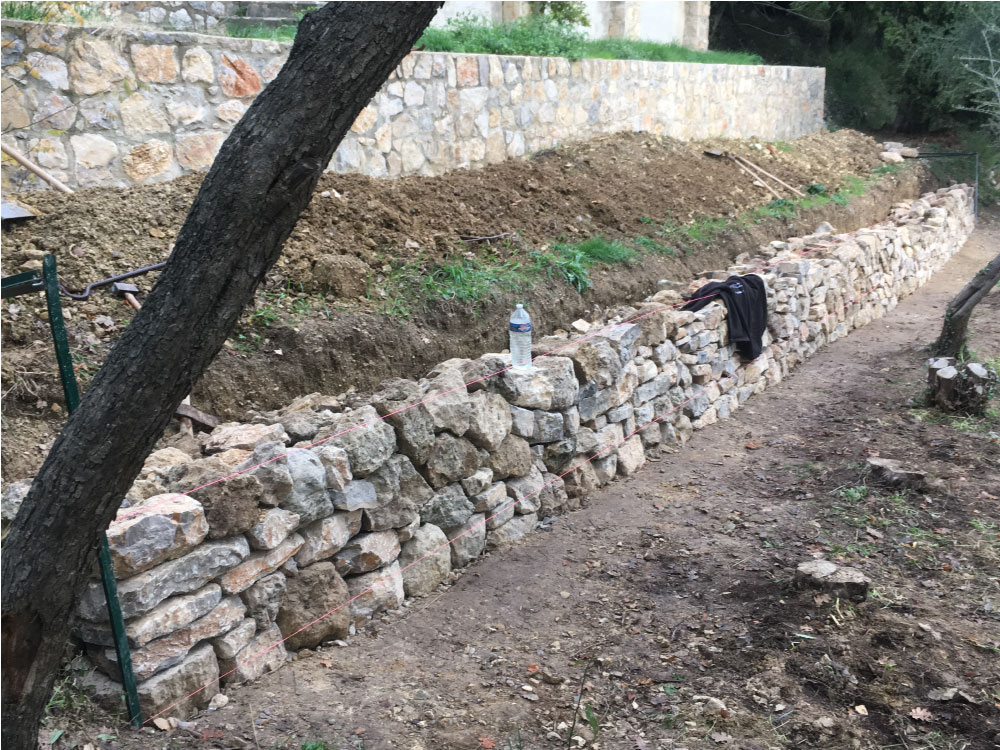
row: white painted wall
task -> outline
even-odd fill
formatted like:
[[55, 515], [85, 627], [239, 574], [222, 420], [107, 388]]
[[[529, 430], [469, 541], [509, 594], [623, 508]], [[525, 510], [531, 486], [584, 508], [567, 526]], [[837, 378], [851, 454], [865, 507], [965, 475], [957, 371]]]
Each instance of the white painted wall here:
[[639, 14], [639, 35], [642, 40], [667, 43], [671, 42], [679, 43], [683, 40], [685, 19], [684, 2], [676, 0], [644, 0], [637, 3]]

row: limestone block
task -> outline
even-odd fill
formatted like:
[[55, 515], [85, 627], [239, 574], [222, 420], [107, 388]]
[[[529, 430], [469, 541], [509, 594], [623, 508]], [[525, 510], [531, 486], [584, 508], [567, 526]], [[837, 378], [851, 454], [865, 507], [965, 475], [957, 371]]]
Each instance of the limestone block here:
[[211, 643], [218, 659], [232, 659], [251, 642], [257, 630], [255, 620], [247, 618], [231, 629], [228, 633], [213, 639]]
[[[150, 642], [141, 648], [131, 650], [130, 655], [136, 679], [142, 681], [182, 662], [194, 646], [200, 642], [226, 633], [244, 619], [245, 607], [238, 597], [230, 597], [223, 600], [206, 615], [166, 636]], [[95, 659], [111, 676], [120, 679], [121, 675], [116, 652], [113, 648], [92, 651]]]
[[298, 514], [301, 523], [305, 524], [332, 514], [334, 506], [331, 494], [327, 489], [327, 470], [314, 452], [304, 449], [292, 449], [286, 456], [287, 467], [292, 480], [292, 490], [281, 502], [281, 507]]
[[506, 480], [506, 489], [508, 497], [517, 501], [514, 507], [516, 513], [523, 515], [537, 512], [540, 502], [539, 493], [543, 490], [544, 483], [541, 473], [537, 467], [532, 466], [528, 474], [522, 477], [513, 478]]
[[481, 468], [468, 478], [462, 479], [460, 483], [467, 496], [471, 498], [476, 495], [487, 490], [492, 485], [493, 475], [492, 469], [486, 468]]
[[466, 523], [460, 526], [443, 529], [450, 542], [451, 568], [457, 568], [464, 567], [483, 554], [485, 548], [486, 532], [485, 513], [477, 513], [470, 517]]
[[396, 444], [395, 431], [381, 419], [373, 406], [367, 406], [336, 415], [331, 422], [317, 433], [316, 440], [323, 440], [331, 436], [327, 444], [342, 448], [349, 456], [352, 473], [355, 478], [364, 478], [384, 464], [394, 452]]
[[333, 490], [331, 494], [335, 508], [344, 511], [353, 511], [378, 507], [379, 503], [375, 486], [370, 480], [353, 480], [346, 483], [343, 490]]
[[512, 427], [512, 409], [501, 395], [484, 391], [477, 391], [470, 396], [471, 409], [470, 410], [469, 427], [465, 437], [478, 447], [491, 451], [496, 450], [511, 431]]
[[299, 527], [300, 517], [297, 513], [279, 508], [273, 508], [266, 511], [257, 523], [246, 532], [250, 547], [255, 550], [267, 550], [274, 549]]
[[491, 530], [487, 535], [486, 550], [501, 550], [509, 548], [516, 542], [528, 534], [537, 526], [538, 518], [536, 514], [517, 515], [502, 525]]
[[219, 581], [224, 593], [228, 594], [241, 592], [247, 589], [257, 580], [275, 571], [280, 567], [300, 549], [304, 542], [303, 538], [298, 534], [293, 534], [272, 550], [253, 552], [247, 557], [246, 561], [230, 570], [220, 577]]
[[288, 437], [280, 424], [270, 425], [231, 423], [223, 423], [202, 439], [202, 449], [208, 455], [234, 448], [245, 450], [253, 450], [266, 442], [277, 441], [288, 444]]
[[222, 67], [219, 73], [219, 81], [226, 96], [233, 98], [241, 98], [252, 97], [261, 91], [262, 84], [261, 77], [250, 62], [243, 58], [235, 55], [223, 54], [221, 59]]
[[579, 386], [574, 373], [573, 361], [566, 357], [545, 357], [536, 359], [529, 370], [508, 370], [496, 379], [496, 388], [510, 402], [520, 407], [547, 410], [557, 410], [571, 407], [576, 403], [579, 390]]
[[237, 100], [229, 100], [220, 104], [216, 108], [216, 116], [223, 121], [230, 123], [236, 123], [241, 119], [247, 108], [243, 103]]
[[343, 491], [353, 478], [348, 455], [342, 448], [328, 445], [323, 445], [312, 449], [326, 469], [326, 479], [327, 487], [332, 490]]
[[434, 492], [421, 475], [415, 469], [407, 456], [396, 454], [373, 474], [368, 477], [375, 488], [378, 501], [377, 507], [365, 509], [363, 513], [363, 528], [370, 531], [404, 527], [419, 519], [419, 509], [433, 496]]
[[115, 50], [109, 42], [91, 35], [80, 34], [70, 42], [68, 51], [69, 59], [69, 70], [74, 92], [81, 95], [91, 95], [111, 90], [114, 85], [131, 75], [127, 61]]
[[298, 575], [288, 582], [284, 601], [278, 613], [276, 622], [282, 633], [287, 638], [286, 647], [294, 651], [303, 648], [313, 648], [324, 641], [345, 638], [350, 624], [350, 613], [346, 603], [349, 598], [347, 585], [338, 573], [333, 563], [320, 562], [301, 569]]
[[131, 55], [136, 74], [141, 80], [153, 83], [173, 83], [178, 76], [178, 65], [174, 53], [174, 45], [143, 45], [133, 44], [131, 48]]
[[535, 425], [535, 418], [534, 411], [530, 409], [526, 409], [512, 405], [508, 405], [511, 415], [511, 431], [513, 434], [523, 438], [531, 438], [534, 433]]
[[[123, 616], [129, 619], [145, 613], [170, 596], [194, 591], [221, 573], [237, 565], [249, 555], [249, 546], [243, 537], [203, 544], [182, 557], [168, 561], [118, 583], [118, 590]], [[108, 619], [103, 589], [99, 583], [91, 582], [86, 588], [79, 605], [79, 615], [85, 619], [100, 622]]]
[[225, 676], [222, 681], [224, 685], [239, 684], [255, 681], [268, 672], [274, 671], [287, 661], [288, 655], [279, 629], [275, 624], [260, 633], [232, 660], [219, 660], [219, 668]]
[[99, 135], [94, 134], [72, 135], [70, 142], [75, 155], [77, 165], [88, 168], [106, 167], [118, 154], [118, 148], [112, 141]]
[[332, 556], [343, 548], [351, 538], [361, 531], [361, 509], [348, 512], [338, 512], [329, 517], [314, 522], [301, 532], [305, 542], [296, 556], [296, 562], [301, 568]]
[[539, 518], [546, 518], [558, 514], [566, 509], [568, 497], [564, 481], [560, 476], [545, 472], [542, 476], [543, 487], [539, 494]]
[[[133, 619], [126, 624], [126, 633], [130, 646], [140, 648], [150, 641], [167, 635], [189, 624], [211, 611], [222, 600], [221, 588], [216, 584], [210, 584], [192, 594], [169, 598], [142, 617]], [[79, 619], [74, 624], [74, 633], [86, 643], [104, 646], [114, 646], [114, 639], [109, 622], [95, 623]]]
[[437, 436], [431, 450], [426, 467], [426, 477], [433, 488], [440, 488], [450, 483], [472, 476], [479, 467], [480, 460], [478, 452], [473, 444], [467, 440], [455, 437], [449, 433], [443, 432]]
[[506, 486], [504, 482], [498, 482], [493, 484], [487, 489], [471, 497], [473, 504], [474, 511], [477, 513], [485, 513], [490, 514], [499, 506], [506, 503], [507, 497]]
[[284, 599], [287, 582], [286, 576], [280, 570], [260, 579], [244, 591], [240, 595], [247, 608], [248, 615], [256, 622], [258, 631], [266, 630], [274, 621]]
[[492, 469], [495, 479], [503, 480], [511, 476], [522, 476], [527, 474], [533, 463], [533, 459], [529, 445], [527, 441], [510, 433], [504, 440], [498, 449], [491, 454], [489, 467]]
[[149, 510], [130, 508], [119, 511], [125, 518], [111, 522], [107, 535], [115, 577], [126, 578], [149, 569], [162, 562], [179, 557], [195, 547], [207, 536], [209, 528], [202, 505], [192, 498], [184, 495], [161, 494], [152, 497], [145, 503]]
[[545, 466], [549, 471], [559, 473], [568, 468], [577, 452], [579, 452], [578, 443], [576, 437], [571, 437], [557, 442], [546, 445], [544, 451], [542, 458]]
[[452, 527], [464, 524], [473, 513], [473, 505], [466, 496], [460, 485], [456, 484], [451, 484], [438, 491], [423, 507], [420, 512], [421, 520], [425, 523], [444, 528]]
[[178, 162], [187, 169], [198, 170], [206, 169], [211, 165], [220, 146], [225, 136], [219, 132], [209, 132], [178, 135], [176, 141], [176, 153]]
[[70, 88], [67, 64], [56, 56], [39, 52], [32, 52], [27, 55], [26, 59], [27, 67], [32, 76], [42, 80], [54, 89], [65, 90]]
[[446, 368], [435, 377], [422, 383], [424, 394], [424, 405], [430, 415], [435, 431], [447, 430], [457, 437], [463, 436], [469, 427], [472, 404], [463, 379], [462, 371], [457, 368]]
[[287, 449], [282, 441], [272, 441], [256, 446], [246, 460], [234, 467], [234, 472], [246, 472], [246, 476], [256, 477], [262, 485], [263, 493], [259, 501], [262, 506], [277, 506], [289, 496], [293, 487], [293, 481], [288, 466], [286, 456]]
[[175, 166], [172, 147], [164, 141], [154, 139], [132, 147], [123, 159], [123, 167], [129, 178], [136, 182], [142, 182], [148, 179], [168, 175]]
[[211, 55], [202, 47], [193, 47], [186, 51], [182, 60], [182, 78], [189, 83], [195, 83], [202, 82], [211, 84], [214, 80], [214, 73]]
[[144, 716], [151, 716], [170, 706], [172, 716], [187, 717], [197, 710], [205, 707], [218, 692], [219, 667], [215, 653], [210, 644], [204, 644], [193, 649], [182, 662], [138, 684], [137, 689], [141, 708]]
[[376, 614], [388, 610], [395, 609], [402, 605], [405, 596], [399, 562], [395, 561], [384, 568], [363, 575], [346, 578], [350, 600], [349, 609], [353, 623], [359, 626]]
[[334, 557], [334, 563], [338, 572], [342, 575], [354, 575], [371, 571], [389, 564], [399, 556], [400, 548], [397, 534], [393, 530], [361, 533], [349, 541]]
[[617, 450], [617, 470], [619, 475], [624, 476], [629, 476], [639, 469], [645, 462], [645, 456], [642, 441], [638, 435], [634, 435], [619, 446]]
[[451, 569], [451, 553], [448, 547], [448, 538], [438, 526], [431, 524], [423, 524], [417, 531], [412, 539], [405, 543], [398, 559], [402, 570], [403, 587], [407, 596], [415, 597], [424, 596], [434, 591], [444, 581]]
[[866, 597], [871, 581], [862, 571], [851, 567], [841, 566], [826, 560], [813, 559], [799, 564], [796, 571], [796, 581], [799, 585], [822, 589], [835, 595], [839, 595], [856, 602], [863, 601]]
[[32, 122], [32, 115], [29, 113], [27, 99], [14, 82], [3, 76], [0, 80], [1, 89], [0, 94], [0, 120], [3, 130], [28, 128]]

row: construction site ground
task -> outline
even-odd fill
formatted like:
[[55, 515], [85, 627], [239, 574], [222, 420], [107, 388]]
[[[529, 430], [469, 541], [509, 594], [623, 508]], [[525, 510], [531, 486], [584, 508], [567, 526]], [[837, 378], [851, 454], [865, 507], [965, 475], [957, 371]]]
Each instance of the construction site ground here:
[[[874, 140], [851, 130], [813, 134], [789, 143], [719, 141], [683, 143], [641, 134], [618, 134], [473, 171], [461, 170], [442, 176], [383, 180], [354, 175], [327, 175], [242, 322], [191, 394], [194, 405], [224, 419], [244, 419], [249, 411], [278, 408], [304, 393], [364, 391], [390, 376], [419, 377], [445, 358], [502, 350], [506, 345], [506, 319], [515, 302], [525, 302], [540, 335], [654, 292], [659, 278], [687, 281], [700, 271], [725, 266], [735, 255], [775, 239], [810, 232], [824, 219], [845, 232], [883, 220], [893, 202], [915, 197], [927, 175], [916, 163], [877, 175], [879, 146]], [[44, 215], [4, 230], [2, 265], [4, 275], [38, 266], [43, 253], [55, 253], [64, 286], [78, 291], [91, 282], [165, 260], [200, 183], [196, 176], [130, 189], [88, 189], [69, 196], [54, 191], [20, 195]], [[40, 294], [8, 301], [0, 311], [3, 339], [3, 478], [5, 482], [33, 476], [66, 416]], [[76, 376], [84, 390], [134, 312], [104, 287], [83, 301], [64, 300]], [[555, 249], [597, 236], [618, 243], [632, 254], [625, 262], [594, 265], [589, 271], [589, 288], [580, 293], [550, 261]], [[792, 211], [727, 159], [705, 155], [706, 150], [728, 150], [746, 156], [792, 186], [820, 186], [838, 199]], [[131, 280], [148, 293], [156, 273]]]
[[[998, 217], [984, 215], [968, 244], [930, 282], [883, 318], [828, 346], [726, 421], [696, 433], [690, 444], [593, 495], [583, 510], [558, 518], [509, 552], [492, 554], [467, 567], [448, 587], [376, 623], [357, 638], [306, 653], [252, 685], [225, 690], [229, 703], [167, 733], [151, 728], [136, 732], [88, 707], [51, 713], [45, 731], [66, 728], [65, 738], [103, 748], [261, 748], [458, 750], [585, 747], [597, 750], [761, 750], [765, 748], [983, 750], [1000, 744], [1000, 448], [996, 421], [949, 418], [922, 406], [927, 343], [936, 338], [948, 300], [995, 254], [1000, 236]], [[797, 564], [818, 557], [861, 569], [873, 582], [864, 603], [794, 585]], [[971, 347], [985, 357], [1000, 354], [1000, 292], [994, 290], [979, 306], [970, 325]], [[894, 458], [928, 475], [920, 491], [878, 485], [865, 468], [868, 457]]]

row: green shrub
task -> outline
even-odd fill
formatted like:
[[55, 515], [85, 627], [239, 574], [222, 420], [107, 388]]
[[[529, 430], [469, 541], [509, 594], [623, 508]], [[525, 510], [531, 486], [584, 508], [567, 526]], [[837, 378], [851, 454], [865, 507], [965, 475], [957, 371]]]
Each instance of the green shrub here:
[[415, 46], [426, 50], [477, 54], [557, 56], [578, 59], [583, 56], [584, 34], [571, 26], [546, 15], [531, 15], [503, 23], [490, 23], [472, 16], [461, 16], [449, 20], [443, 29], [428, 28]]

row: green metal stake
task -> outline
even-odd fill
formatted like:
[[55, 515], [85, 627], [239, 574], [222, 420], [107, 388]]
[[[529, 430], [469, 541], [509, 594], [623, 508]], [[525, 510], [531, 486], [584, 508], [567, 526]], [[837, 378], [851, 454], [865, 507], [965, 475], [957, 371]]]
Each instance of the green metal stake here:
[[[99, 558], [101, 577], [106, 599], [116, 652], [125, 690], [126, 705], [132, 725], [137, 728], [142, 727], [142, 716], [131, 658], [106, 534], [102, 533], [99, 548]], [[47, 253], [43, 259], [43, 276], [49, 320], [60, 375], [68, 410], [71, 414], [79, 405], [79, 393], [68, 344], [68, 339], [60, 302], [55, 256]]]

